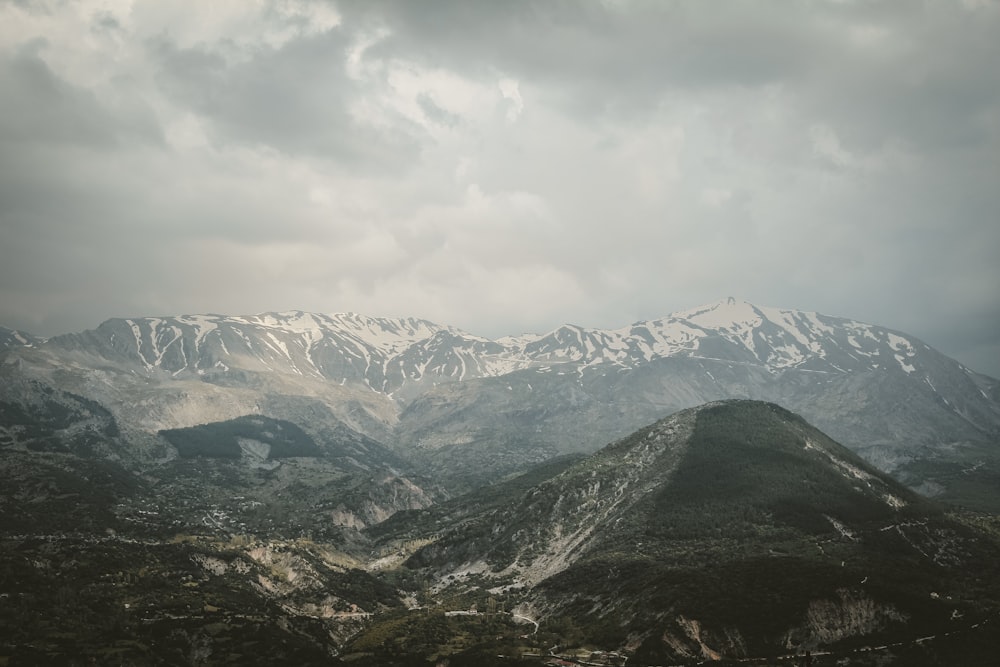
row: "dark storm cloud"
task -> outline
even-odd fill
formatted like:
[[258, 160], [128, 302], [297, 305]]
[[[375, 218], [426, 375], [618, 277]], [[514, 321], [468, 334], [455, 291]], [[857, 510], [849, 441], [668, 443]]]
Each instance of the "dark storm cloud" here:
[[610, 328], [732, 294], [761, 304], [817, 310], [906, 330], [979, 369], [999, 375], [1000, 188], [1000, 6], [995, 2], [594, 2], [425, 2], [125, 3], [79, 1], [0, 5], [0, 324], [48, 334], [81, 329], [111, 315], [202, 311], [247, 312], [291, 308], [419, 315], [488, 335], [554, 328], [564, 320]]
[[416, 58], [432, 64], [474, 71], [496, 67], [553, 87], [569, 96], [579, 114], [611, 109], [626, 115], [633, 105], [671, 103], [670, 95], [701, 89], [776, 85], [795, 86], [794, 104], [801, 104], [803, 111], [843, 125], [845, 140], [871, 146], [892, 134], [920, 146], [943, 148], [981, 143], [990, 128], [981, 114], [995, 110], [1000, 94], [1000, 50], [996, 12], [958, 11], [954, 3], [928, 3], [919, 8], [910, 2], [841, 3], [786, 3], [779, 6], [757, 2], [727, 3], [725, 12], [712, 3], [581, 3], [577, 2], [457, 3], [346, 2], [345, 11], [362, 23], [388, 26], [392, 33], [371, 50], [374, 56]]
[[823, 31], [804, 32], [791, 12], [765, 12], [756, 7], [734, 4], [725, 13], [693, 3], [638, 3], [621, 10], [596, 3], [562, 2], [540, 3], [374, 3], [347, 3], [344, 8], [360, 22], [388, 26], [391, 33], [372, 50], [372, 56], [417, 58], [427, 63], [472, 71], [499, 68], [563, 90], [582, 106], [576, 111], [588, 113], [621, 103], [655, 103], [666, 90], [676, 87], [700, 88], [724, 85], [761, 85], [808, 74], [815, 61], [833, 56], [835, 46]]
[[417, 145], [407, 132], [393, 130], [377, 132], [358, 124], [349, 112], [349, 104], [359, 96], [358, 85], [347, 76], [344, 67], [345, 55], [350, 42], [341, 31], [335, 30], [322, 35], [294, 41], [277, 50], [259, 50], [243, 61], [231, 63], [221, 54], [197, 48], [182, 48], [162, 38], [152, 45], [153, 61], [159, 68], [159, 79], [163, 91], [182, 106], [196, 111], [211, 121], [213, 130], [221, 140], [267, 145], [290, 155], [318, 156], [353, 166], [395, 171], [413, 159]]
[[0, 54], [0, 88], [4, 93], [0, 99], [0, 141], [10, 144], [75, 144], [107, 149], [125, 141], [156, 141], [159, 137], [157, 123], [147, 116], [150, 110], [144, 108], [115, 110], [107, 108], [92, 92], [70, 84], [55, 75], [38, 53], [46, 48], [45, 41], [35, 40], [11, 54]]

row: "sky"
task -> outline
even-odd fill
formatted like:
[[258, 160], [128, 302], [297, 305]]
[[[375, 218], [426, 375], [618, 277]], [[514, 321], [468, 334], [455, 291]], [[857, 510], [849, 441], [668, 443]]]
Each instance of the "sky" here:
[[1000, 0], [770, 2], [514, 0], [283, 2], [236, 0], [0, 0], [0, 325], [46, 336], [92, 328], [109, 317], [298, 310], [420, 317], [490, 337], [551, 330], [564, 323], [611, 329], [733, 296], [759, 305], [801, 309], [873, 323], [911, 334], [978, 371], [1000, 378]]

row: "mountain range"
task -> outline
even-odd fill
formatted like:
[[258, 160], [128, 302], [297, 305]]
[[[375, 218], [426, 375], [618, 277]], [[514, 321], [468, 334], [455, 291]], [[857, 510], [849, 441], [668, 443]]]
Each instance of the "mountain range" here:
[[809, 650], [818, 665], [987, 665], [1000, 649], [993, 631], [1000, 610], [999, 381], [975, 373], [905, 333], [813, 313], [767, 308], [727, 300], [610, 332], [566, 326], [550, 333], [489, 340], [425, 321], [292, 312], [244, 317], [205, 315], [111, 320], [90, 331], [44, 339], [5, 330], [0, 371], [0, 665], [72, 665], [91, 658], [101, 664], [168, 665], [331, 664], [373, 665], [608, 664], [790, 663]]
[[1000, 381], [974, 372], [906, 333], [810, 312], [757, 306], [730, 299], [609, 331], [566, 325], [548, 333], [487, 339], [423, 320], [283, 312], [241, 317], [214, 315], [113, 319], [89, 331], [43, 340], [5, 329], [0, 374], [0, 400], [8, 414], [43, 400], [42, 392], [71, 395], [95, 403], [110, 414], [120, 432], [115, 456], [141, 467], [177, 455], [162, 432], [255, 415], [290, 421], [309, 431], [332, 430], [373, 441], [455, 492], [500, 479], [558, 454], [589, 452], [673, 411], [728, 397], [772, 401], [794, 410], [872, 463], [924, 493], [978, 506], [996, 504], [991, 490], [1000, 478]]

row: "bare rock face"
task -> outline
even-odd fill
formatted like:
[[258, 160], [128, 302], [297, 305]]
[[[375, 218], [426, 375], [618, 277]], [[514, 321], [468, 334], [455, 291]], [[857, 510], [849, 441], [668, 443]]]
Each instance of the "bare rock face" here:
[[404, 477], [392, 474], [387, 474], [378, 479], [369, 489], [366, 497], [353, 503], [353, 508], [340, 505], [329, 512], [330, 521], [336, 525], [348, 527], [360, 530], [381, 523], [400, 511], [424, 509], [434, 504], [435, 499], [431, 494]]
[[906, 622], [906, 616], [899, 612], [893, 605], [881, 604], [876, 602], [861, 591], [854, 589], [838, 589], [834, 599], [818, 599], [810, 602], [804, 625], [790, 632], [786, 638], [785, 645], [789, 650], [804, 646], [814, 648], [822, 644], [828, 645], [849, 637], [864, 637], [885, 629], [890, 622]]
[[30, 347], [44, 342], [44, 340], [26, 332], [11, 329], [0, 326], [0, 352], [11, 348]]
[[704, 629], [699, 621], [678, 615], [664, 632], [661, 641], [672, 649], [673, 653], [679, 657], [714, 661], [718, 661], [724, 658], [737, 659], [747, 656], [746, 644], [738, 629], [728, 627], [721, 632], [711, 632]]

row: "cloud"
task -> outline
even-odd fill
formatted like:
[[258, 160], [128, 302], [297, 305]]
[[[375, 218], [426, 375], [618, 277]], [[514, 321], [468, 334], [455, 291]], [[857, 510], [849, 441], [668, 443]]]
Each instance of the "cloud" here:
[[0, 4], [0, 323], [47, 335], [92, 326], [107, 316], [196, 311], [249, 312], [289, 308], [426, 316], [488, 336], [553, 328], [565, 321], [610, 328], [726, 296], [862, 319], [911, 332], [950, 353], [982, 362], [997, 345], [1000, 209], [1000, 7], [996, 2], [807, 2], [770, 6], [738, 0], [721, 9], [698, 2], [291, 2], [40, 2]]
[[508, 122], [515, 122], [524, 110], [524, 101], [520, 94], [518, 81], [510, 78], [505, 78], [500, 80], [498, 84], [503, 98], [509, 102], [508, 108], [505, 116]]
[[0, 140], [8, 145], [15, 144], [87, 146], [98, 149], [110, 149], [124, 142], [144, 142], [160, 140], [159, 129], [150, 109], [139, 103], [125, 103], [115, 107], [85, 88], [75, 85], [57, 76], [40, 55], [46, 48], [45, 40], [35, 40], [12, 52], [0, 55], [0, 87], [4, 92], [0, 105]]

